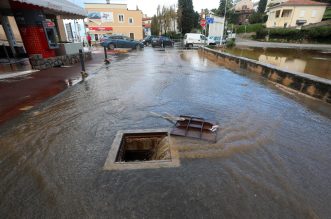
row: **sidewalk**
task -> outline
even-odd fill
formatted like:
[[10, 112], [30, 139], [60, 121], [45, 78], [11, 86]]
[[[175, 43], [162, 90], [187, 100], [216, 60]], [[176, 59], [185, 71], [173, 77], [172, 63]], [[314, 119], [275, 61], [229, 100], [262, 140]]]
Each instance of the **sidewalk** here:
[[266, 42], [255, 41], [238, 37], [236, 39], [236, 46], [258, 47], [267, 48], [288, 48], [303, 49], [322, 50], [331, 50], [331, 44], [306, 44], [286, 43]]
[[[70, 67], [52, 68], [35, 72], [31, 72], [31, 74], [19, 75], [15, 77], [10, 76], [4, 79], [0, 80], [0, 125], [23, 112], [30, 109], [36, 105], [61, 92], [67, 88], [73, 85], [81, 80], [81, 69], [80, 62]], [[104, 60], [104, 54], [98, 50], [92, 53], [92, 60], [86, 61], [86, 72], [88, 73], [93, 72], [98, 64], [102, 64]]]

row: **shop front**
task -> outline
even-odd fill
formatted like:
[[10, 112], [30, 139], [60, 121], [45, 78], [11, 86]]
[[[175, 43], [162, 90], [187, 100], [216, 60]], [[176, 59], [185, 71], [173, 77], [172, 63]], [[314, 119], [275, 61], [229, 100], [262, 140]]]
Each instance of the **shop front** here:
[[[61, 65], [61, 59], [56, 58], [58, 54], [57, 50], [59, 49], [60, 45], [59, 43], [63, 35], [61, 33], [64, 29], [62, 19], [82, 19], [86, 17], [86, 11], [82, 8], [66, 0], [1, 0], [0, 9], [1, 14], [5, 14], [5, 16], [13, 16], [15, 20], [26, 54], [30, 59], [33, 68], [40, 69], [48, 68], [57, 65]], [[15, 48], [16, 42], [13, 29], [11, 25], [7, 25], [5, 30], [8, 43], [11, 49]]]

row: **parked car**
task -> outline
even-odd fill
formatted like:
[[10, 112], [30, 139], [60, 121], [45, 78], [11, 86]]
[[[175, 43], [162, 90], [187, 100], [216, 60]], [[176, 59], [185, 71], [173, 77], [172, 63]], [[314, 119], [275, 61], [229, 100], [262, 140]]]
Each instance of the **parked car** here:
[[169, 46], [167, 47], [172, 47], [174, 46], [174, 42], [169, 38], [164, 36], [160, 36], [158, 37], [154, 37], [152, 40], [152, 47], [164, 47]]
[[142, 43], [129, 38], [130, 37], [119, 35], [105, 35], [100, 41], [101, 46], [105, 47], [111, 50], [115, 48], [125, 48], [140, 49], [144, 48], [144, 44]]
[[146, 37], [142, 40], [142, 43], [146, 46], [147, 46], [151, 45], [153, 37], [154, 38], [158, 36], [151, 35]]
[[217, 36], [209, 36], [207, 42], [208, 45], [219, 45], [220, 43], [221, 37]]
[[183, 42], [185, 47], [191, 47], [203, 45], [206, 43], [207, 39], [204, 35], [196, 33], [188, 33], [184, 35], [184, 40]]

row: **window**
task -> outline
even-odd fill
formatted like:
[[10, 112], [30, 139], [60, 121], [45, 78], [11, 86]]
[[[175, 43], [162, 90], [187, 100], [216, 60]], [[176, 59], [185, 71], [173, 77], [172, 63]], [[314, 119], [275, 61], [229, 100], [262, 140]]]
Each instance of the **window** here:
[[276, 17], [277, 19], [280, 15], [280, 10], [277, 10], [276, 13]]
[[123, 14], [119, 14], [118, 17], [118, 21], [121, 23], [125, 22], [124, 21], [124, 15]]
[[282, 17], [290, 17], [292, 10], [283, 10], [282, 15]]
[[132, 23], [134, 22], [132, 17], [131, 16], [128, 20], [129, 25], [130, 24], [134, 24]]
[[316, 10], [312, 10], [312, 14], [311, 17], [316, 17], [317, 13], [317, 11]]
[[248, 9], [247, 5], [243, 5], [242, 8], [242, 10], [247, 10]]
[[134, 39], [134, 33], [130, 33], [130, 39]]
[[305, 10], [301, 10], [300, 13], [299, 17], [304, 17], [305, 15]]

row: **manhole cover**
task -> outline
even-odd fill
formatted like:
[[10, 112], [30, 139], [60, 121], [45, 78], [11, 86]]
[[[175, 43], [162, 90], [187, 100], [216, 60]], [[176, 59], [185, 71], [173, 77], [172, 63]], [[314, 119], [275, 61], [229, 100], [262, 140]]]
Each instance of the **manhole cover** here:
[[179, 165], [178, 153], [172, 145], [168, 130], [164, 129], [145, 129], [141, 130], [119, 131], [114, 140], [110, 151], [104, 166], [104, 170], [136, 169], [170, 167], [178, 167]]

